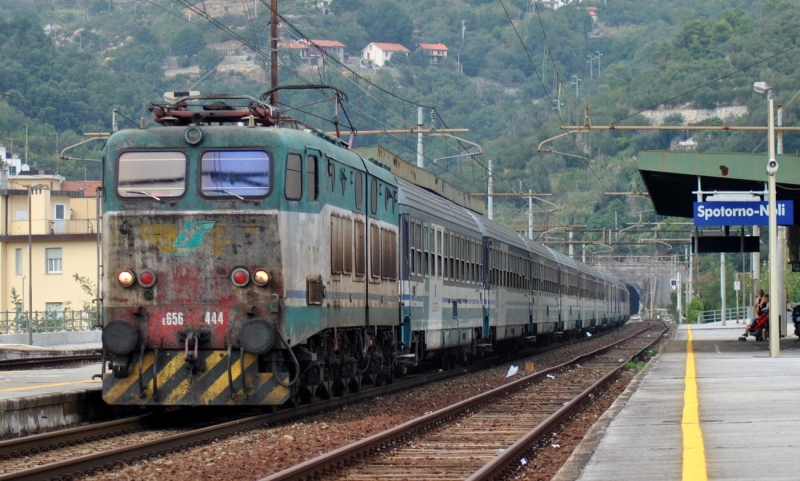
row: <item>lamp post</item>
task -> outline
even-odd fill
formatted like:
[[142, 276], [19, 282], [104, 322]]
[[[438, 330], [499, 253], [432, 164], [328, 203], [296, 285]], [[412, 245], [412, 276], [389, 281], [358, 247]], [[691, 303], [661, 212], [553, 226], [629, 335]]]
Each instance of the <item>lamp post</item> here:
[[600, 58], [603, 54], [598, 51], [596, 51], [596, 57], [598, 61], [598, 78], [600, 78], [601, 66], [601, 60]]
[[29, 345], [33, 345], [33, 314], [32, 291], [32, 217], [32, 203], [31, 199], [33, 193], [41, 193], [42, 188], [41, 184], [27, 185], [28, 197], [28, 279], [28, 300], [29, 304], [28, 317], [28, 323]]
[[767, 165], [768, 187], [768, 212], [769, 252], [769, 343], [770, 357], [780, 357], [780, 330], [779, 317], [782, 313], [777, 304], [779, 291], [777, 237], [776, 181], [775, 176], [778, 170], [778, 163], [775, 158], [775, 137], [772, 89], [764, 82], [756, 82], [752, 85], [757, 93], [767, 93], [768, 99], [768, 161]]

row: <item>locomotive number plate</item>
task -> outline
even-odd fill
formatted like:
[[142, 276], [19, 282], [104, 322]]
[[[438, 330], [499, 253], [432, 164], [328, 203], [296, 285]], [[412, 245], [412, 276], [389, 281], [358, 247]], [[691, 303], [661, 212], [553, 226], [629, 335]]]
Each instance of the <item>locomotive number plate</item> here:
[[167, 312], [164, 318], [162, 318], [162, 325], [184, 325], [184, 312]]
[[204, 318], [204, 322], [209, 325], [220, 325], [224, 324], [224, 316], [222, 311], [207, 311]]

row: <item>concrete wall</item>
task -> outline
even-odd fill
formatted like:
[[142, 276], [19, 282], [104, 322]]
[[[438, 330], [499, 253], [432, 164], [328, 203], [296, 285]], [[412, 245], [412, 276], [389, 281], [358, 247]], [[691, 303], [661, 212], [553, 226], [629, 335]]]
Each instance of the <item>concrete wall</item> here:
[[[101, 339], [102, 331], [98, 330], [93, 331], [73, 332], [33, 333], [33, 345], [40, 347], [48, 347], [62, 345], [74, 345], [87, 344], [87, 348], [94, 347], [88, 345], [93, 344], [99, 346]], [[28, 334], [10, 334], [8, 335], [0, 335], [0, 345], [9, 344], [19, 344], [28, 345]]]

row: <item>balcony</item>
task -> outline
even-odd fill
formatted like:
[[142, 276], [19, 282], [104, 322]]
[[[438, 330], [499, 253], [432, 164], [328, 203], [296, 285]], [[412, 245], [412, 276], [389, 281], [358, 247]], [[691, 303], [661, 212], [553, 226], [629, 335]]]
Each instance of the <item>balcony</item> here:
[[76, 234], [94, 234], [97, 232], [96, 219], [79, 219], [67, 220], [45, 219], [34, 219], [30, 221], [24, 220], [17, 220], [11, 221], [8, 235], [12, 236], [27, 235], [30, 224], [31, 235], [53, 235]]

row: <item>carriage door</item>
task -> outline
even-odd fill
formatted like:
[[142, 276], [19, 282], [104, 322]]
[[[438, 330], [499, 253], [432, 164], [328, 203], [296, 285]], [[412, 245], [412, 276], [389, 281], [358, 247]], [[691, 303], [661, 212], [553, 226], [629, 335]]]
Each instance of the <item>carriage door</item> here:
[[534, 335], [536, 334], [534, 326], [534, 310], [535, 308], [534, 301], [535, 303], [533, 285], [533, 258], [527, 257], [522, 259], [524, 263], [525, 281], [524, 287], [528, 298], [529, 316], [528, 335]]
[[492, 278], [491, 274], [493, 267], [492, 263], [493, 259], [492, 255], [493, 251], [490, 246], [491, 242], [487, 239], [483, 237], [481, 246], [482, 254], [482, 265], [485, 267], [482, 270], [482, 280], [483, 288], [481, 297], [483, 310], [483, 325], [482, 334], [484, 339], [490, 339], [490, 302], [491, 282]]
[[367, 224], [366, 241], [368, 264], [368, 269], [367, 282], [365, 282], [366, 294], [366, 326], [370, 324], [369, 314], [370, 310], [370, 291], [374, 290], [376, 294], [380, 292], [381, 274], [381, 247], [380, 224], [377, 216], [379, 204], [379, 183], [377, 178], [367, 174], [368, 186], [366, 190], [367, 198]]

